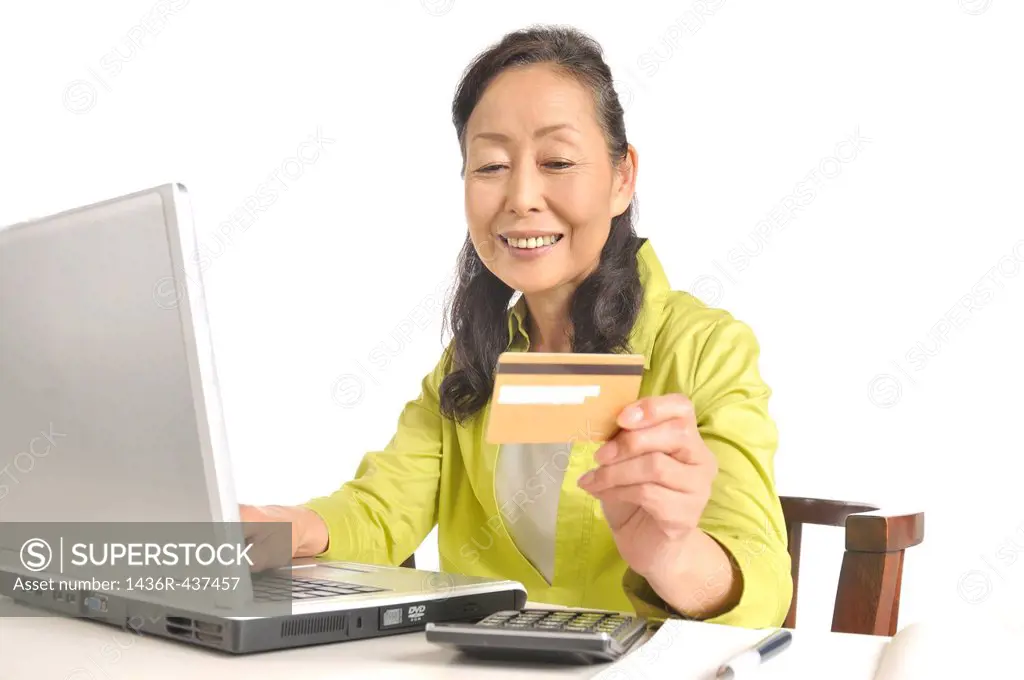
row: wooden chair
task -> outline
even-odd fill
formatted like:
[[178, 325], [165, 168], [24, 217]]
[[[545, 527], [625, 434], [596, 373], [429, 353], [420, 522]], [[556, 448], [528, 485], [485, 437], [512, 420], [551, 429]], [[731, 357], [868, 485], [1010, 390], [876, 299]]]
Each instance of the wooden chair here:
[[897, 515], [882, 513], [877, 506], [831, 500], [793, 497], [781, 497], [788, 535], [793, 585], [792, 603], [783, 627], [795, 629], [802, 533], [803, 524], [845, 527], [845, 551], [834, 604], [832, 631], [883, 636], [896, 635], [905, 549], [922, 543], [924, 534], [924, 512]]

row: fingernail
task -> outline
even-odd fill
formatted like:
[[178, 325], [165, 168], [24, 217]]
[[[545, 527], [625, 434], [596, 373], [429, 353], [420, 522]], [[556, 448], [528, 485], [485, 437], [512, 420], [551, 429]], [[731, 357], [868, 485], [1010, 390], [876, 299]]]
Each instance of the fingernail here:
[[585, 486], [589, 484], [593, 479], [594, 475], [594, 471], [590, 471], [582, 475], [578, 480], [578, 485]]
[[635, 423], [641, 419], [642, 413], [640, 409], [636, 407], [631, 407], [622, 412], [622, 419], [624, 423], [629, 424]]
[[609, 463], [614, 457], [615, 452], [614, 449], [614, 442], [608, 442], [601, 447], [595, 454], [595, 459], [598, 463], [603, 464]]

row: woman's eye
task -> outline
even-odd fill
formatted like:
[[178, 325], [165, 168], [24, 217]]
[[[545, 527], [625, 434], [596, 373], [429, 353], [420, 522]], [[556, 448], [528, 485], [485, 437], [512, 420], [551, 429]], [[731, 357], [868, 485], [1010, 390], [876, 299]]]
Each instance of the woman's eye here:
[[[566, 169], [573, 166], [573, 163], [566, 161], [551, 161], [544, 163], [544, 167], [557, 170]], [[506, 167], [504, 164], [491, 164], [480, 168], [475, 172], [483, 174], [491, 174]]]

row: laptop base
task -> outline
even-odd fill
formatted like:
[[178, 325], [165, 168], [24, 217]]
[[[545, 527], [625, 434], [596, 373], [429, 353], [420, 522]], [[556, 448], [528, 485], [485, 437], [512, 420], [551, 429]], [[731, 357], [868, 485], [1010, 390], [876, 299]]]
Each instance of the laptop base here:
[[498, 611], [524, 608], [527, 597], [523, 590], [508, 589], [482, 593], [453, 594], [447, 599], [426, 599], [395, 604], [373, 604], [306, 613], [292, 612], [258, 618], [238, 618], [176, 608], [163, 603], [145, 601], [108, 594], [69, 601], [51, 599], [51, 594], [23, 594], [12, 598], [14, 602], [61, 615], [107, 624], [141, 635], [150, 635], [233, 654], [244, 654], [356, 640], [423, 631], [428, 622], [476, 622]]

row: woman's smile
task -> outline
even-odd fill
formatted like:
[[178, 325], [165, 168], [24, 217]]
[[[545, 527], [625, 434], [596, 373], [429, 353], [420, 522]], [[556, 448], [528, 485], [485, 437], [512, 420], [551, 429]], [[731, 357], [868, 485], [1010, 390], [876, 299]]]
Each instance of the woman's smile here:
[[546, 234], [539, 232], [534, 233], [528, 232], [510, 232], [506, 234], [499, 234], [498, 239], [501, 244], [512, 257], [523, 260], [535, 260], [551, 252], [565, 238], [560, 234]]

